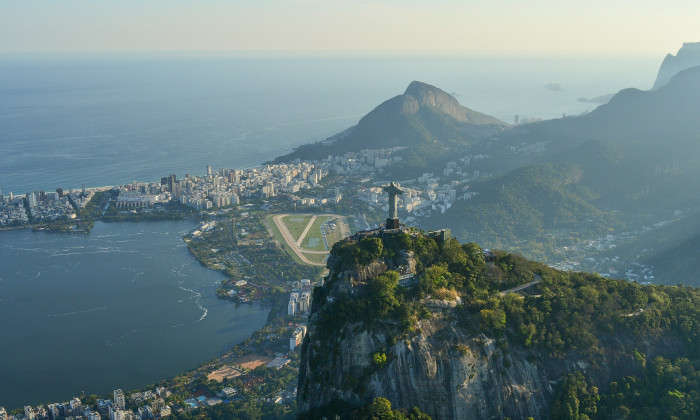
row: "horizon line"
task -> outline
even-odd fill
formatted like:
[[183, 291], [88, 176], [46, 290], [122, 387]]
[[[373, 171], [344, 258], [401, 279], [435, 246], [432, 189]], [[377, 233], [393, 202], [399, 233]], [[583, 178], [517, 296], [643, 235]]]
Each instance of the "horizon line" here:
[[77, 55], [144, 55], [148, 54], [163, 55], [239, 56], [258, 57], [325, 58], [339, 57], [378, 58], [429, 57], [460, 58], [464, 57], [479, 58], [555, 58], [598, 57], [643, 58], [657, 58], [661, 61], [667, 54], [660, 55], [654, 52], [644, 53], [640, 52], [584, 51], [525, 51], [521, 50], [507, 51], [465, 50], [333, 50], [311, 49], [285, 50], [263, 49], [257, 50], [237, 49], [225, 50], [221, 49], [201, 50], [174, 50], [164, 49], [161, 50], [0, 50], [0, 56]]

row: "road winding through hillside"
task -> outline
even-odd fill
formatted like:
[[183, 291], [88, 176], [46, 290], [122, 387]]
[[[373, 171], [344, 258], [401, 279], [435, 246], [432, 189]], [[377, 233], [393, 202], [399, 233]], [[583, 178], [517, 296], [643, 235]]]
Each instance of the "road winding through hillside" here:
[[506, 290], [499, 293], [501, 297], [508, 295], [510, 293], [515, 293], [521, 291], [534, 285], [539, 283], [542, 279], [538, 274], [535, 274], [535, 280], [525, 284]]

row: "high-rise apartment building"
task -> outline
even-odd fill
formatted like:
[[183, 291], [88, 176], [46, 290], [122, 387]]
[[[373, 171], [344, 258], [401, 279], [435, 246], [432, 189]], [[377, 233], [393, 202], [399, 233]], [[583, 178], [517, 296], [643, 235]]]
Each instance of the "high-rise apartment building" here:
[[35, 193], [28, 193], [26, 197], [28, 204], [31, 207], [36, 207], [37, 205], [37, 197]]
[[113, 399], [114, 405], [115, 405], [123, 410], [125, 409], [125, 397], [123, 391], [120, 389], [115, 389], [113, 395]]

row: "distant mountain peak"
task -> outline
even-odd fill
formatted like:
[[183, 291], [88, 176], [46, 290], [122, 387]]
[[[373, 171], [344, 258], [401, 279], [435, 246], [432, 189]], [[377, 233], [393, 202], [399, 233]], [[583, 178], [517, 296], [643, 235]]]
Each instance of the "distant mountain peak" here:
[[417, 99], [425, 95], [429, 96], [430, 95], [443, 94], [453, 99], [451, 95], [432, 85], [423, 82], [417, 81], [412, 81], [408, 86], [403, 95], [409, 95], [413, 96]]
[[462, 107], [454, 97], [436, 87], [419, 81], [412, 81], [409, 85], [404, 93], [404, 96], [410, 96], [416, 99], [419, 106], [432, 106], [442, 110], [445, 108], [449, 109]]
[[685, 42], [679, 50], [676, 55], [668, 54], [664, 59], [661, 65], [655, 82], [652, 88], [653, 91], [665, 85], [678, 73], [683, 70], [700, 65], [700, 42]]
[[505, 125], [505, 123], [493, 117], [472, 110], [461, 105], [453, 96], [442, 90], [436, 87], [426, 83], [418, 81], [412, 81], [403, 94], [404, 99], [402, 112], [414, 114], [421, 108], [427, 106], [433, 107], [450, 116], [459, 122], [471, 124], [488, 124]]
[[425, 172], [434, 165], [452, 158], [456, 150], [494, 133], [501, 132], [508, 124], [494, 117], [463, 107], [453, 96], [434, 86], [414, 80], [408, 86], [404, 93], [384, 101], [360, 119], [356, 125], [321, 142], [300, 146], [290, 154], [276, 158], [275, 162], [285, 162], [295, 159], [313, 160], [324, 159], [331, 155], [349, 152], [358, 152], [364, 149], [386, 149], [399, 147], [402, 151], [396, 156], [402, 159], [402, 164], [389, 168], [393, 175], [408, 177]]

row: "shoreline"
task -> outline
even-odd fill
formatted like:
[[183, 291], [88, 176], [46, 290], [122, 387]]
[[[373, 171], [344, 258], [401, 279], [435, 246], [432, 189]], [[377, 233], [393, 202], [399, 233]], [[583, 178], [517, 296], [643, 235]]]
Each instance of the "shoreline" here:
[[[0, 230], [27, 229], [56, 233], [89, 234], [96, 221], [108, 223], [118, 222], [169, 221], [186, 220], [194, 224], [184, 231], [175, 232], [180, 244], [184, 242], [190, 255], [202, 267], [221, 273], [224, 277], [218, 277], [219, 285], [201, 294], [235, 304], [254, 303], [266, 317], [259, 328], [251, 328], [249, 334], [220, 349], [211, 357], [206, 357], [169, 376], [161, 376], [154, 380], [160, 386], [170, 387], [178, 398], [169, 401], [188, 412], [185, 400], [203, 392], [212, 397], [217, 395], [217, 390], [201, 380], [214, 370], [226, 366], [238, 366], [240, 358], [262, 356], [266, 358], [273, 355], [284, 362], [275, 371], [244, 369], [241, 375], [246, 378], [245, 385], [235, 385], [246, 402], [264, 397], [268, 400], [283, 396], [283, 405], [271, 405], [265, 409], [277, 407], [292, 413], [294, 402], [293, 396], [298, 368], [299, 350], [290, 349], [290, 337], [306, 320], [305, 314], [288, 315], [288, 304], [291, 294], [303, 279], [320, 280], [324, 264], [306, 265], [295, 262], [274, 239], [273, 235], [266, 229], [266, 217], [281, 213], [296, 213], [296, 204], [286, 200], [267, 201], [254, 196], [246, 204], [236, 205], [226, 204], [209, 211], [173, 200], [151, 207], [142, 212], [137, 206], [128, 211], [114, 204], [117, 194], [110, 191], [114, 189], [131, 191], [132, 185], [85, 188], [86, 196], [91, 197], [80, 208], [77, 218], [70, 220], [56, 220], [9, 227]], [[314, 188], [323, 188], [318, 181], [327, 174], [306, 164], [300, 169], [319, 179], [314, 181]], [[132, 389], [126, 382], [107, 385], [115, 389], [122, 385], [129, 394], [153, 385], [140, 382]], [[309, 209], [320, 214], [337, 214], [333, 205], [323, 210]], [[264, 391], [254, 384], [268, 381], [275, 386]], [[159, 188], [156, 183], [144, 183], [146, 187]], [[202, 184], [208, 183], [207, 178], [202, 177]], [[258, 184], [250, 187], [257, 192]], [[249, 332], [243, 325], [239, 329]]]
[[[206, 286], [208, 298], [216, 298], [216, 301], [227, 301], [226, 305], [235, 303], [236, 307], [228, 310], [237, 308], [239, 304], [248, 303], [247, 307], [253, 307], [257, 306], [260, 310], [260, 319], [263, 321], [260, 328], [252, 330], [250, 334], [242, 336], [231, 345], [227, 345], [222, 349], [216, 351], [214, 356], [193, 361], [190, 366], [167, 376], [160, 376], [155, 380], [138, 384], [134, 386], [128, 386], [123, 390], [127, 393], [136, 392], [142, 389], [153, 388], [160, 383], [173, 383], [178, 378], [201, 370], [203, 366], [214, 364], [231, 356], [236, 347], [250, 339], [257, 332], [269, 325], [270, 319], [270, 314], [274, 307], [274, 302], [268, 301], [262, 301], [240, 302], [217, 295], [217, 285]], [[145, 220], [121, 220], [115, 221], [131, 223], [164, 221], [169, 222], [189, 222], [191, 226], [185, 234], [180, 229], [167, 229], [172, 234], [176, 234], [178, 242], [184, 243], [184, 237], [196, 227], [196, 220], [188, 220], [183, 218], [176, 220], [171, 219], [159, 220], [155, 219]], [[8, 411], [21, 408], [27, 405], [46, 405], [52, 403], [59, 403], [58, 399], [40, 397], [26, 399], [22, 404], [16, 407], [4, 406]], [[201, 267], [207, 270], [218, 271], [226, 279], [226, 275], [218, 270], [214, 270], [202, 264], [200, 260], [188, 247], [188, 258], [192, 258], [192, 262], [198, 262]], [[77, 393], [71, 397], [84, 398], [91, 394], [103, 395], [94, 389], [86, 388], [82, 396]], [[111, 393], [112, 389], [122, 388], [122, 384], [115, 382], [106, 392]], [[22, 226], [1, 230], [14, 231], [33, 227], [31, 226]], [[71, 399], [68, 397], [59, 399], [61, 401]], [[47, 231], [44, 233], [61, 233]], [[114, 223], [108, 220], [103, 223]], [[0, 406], [4, 405], [0, 401]]]
[[[167, 377], [161, 377], [154, 381], [158, 386], [172, 387], [175, 395], [175, 388], [184, 383], [187, 396], [196, 392], [200, 378], [205, 377], [213, 370], [221, 366], [236, 366], [237, 360], [246, 355], [266, 354], [264, 348], [276, 348], [268, 344], [271, 331], [277, 331], [281, 328], [287, 328], [287, 303], [289, 291], [280, 280], [275, 280], [276, 287], [267, 286], [256, 281], [250, 283], [258, 293], [258, 299], [242, 300], [235, 296], [218, 293], [226, 285], [233, 283], [235, 278], [226, 270], [213, 265], [186, 240], [197, 227], [197, 223], [203, 223], [200, 212], [181, 216], [176, 220], [169, 218], [156, 218], [138, 219], [126, 218], [122, 220], [98, 220], [107, 223], [120, 222], [167, 221], [187, 221], [193, 224], [187, 231], [177, 230], [178, 241], [185, 244], [190, 258], [192, 258], [204, 268], [218, 272], [223, 275], [220, 285], [209, 291], [220, 301], [236, 304], [248, 303], [256, 305], [266, 313], [262, 326], [241, 339], [231, 346], [227, 346], [213, 357], [199, 360], [187, 368]], [[232, 218], [236, 220], [246, 220], [247, 226], [259, 226], [260, 231], [267, 231], [264, 225], [265, 216], [277, 213], [273, 211], [255, 211], [256, 217], [242, 216], [235, 211], [224, 215], [208, 215], [214, 218]], [[297, 264], [280, 248], [273, 258], [281, 264], [274, 264], [284, 268]], [[260, 252], [256, 246], [243, 245], [248, 251], [244, 254], [253, 261], [251, 269], [264, 272], [264, 267], [258, 269], [257, 262], [250, 256]], [[286, 368], [275, 375], [289, 375], [289, 369], [296, 371], [298, 357], [291, 353], [287, 356], [294, 361]], [[125, 392], [130, 393], [156, 386], [152, 383], [143, 383]], [[18, 226], [11, 230], [34, 227], [32, 226]], [[211, 240], [206, 238], [201, 241], [205, 244]], [[256, 375], [256, 373], [247, 371], [246, 375]], [[289, 407], [291, 400], [287, 400], [285, 407]], [[114, 388], [120, 387], [116, 382]], [[215, 245], [204, 245], [207, 248]], [[285, 342], [289, 341], [285, 334]], [[259, 344], [263, 340], [262, 349]], [[299, 320], [294, 320], [296, 326]], [[215, 395], [209, 392], [210, 397]], [[88, 388], [87, 393], [92, 393]]]

